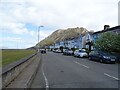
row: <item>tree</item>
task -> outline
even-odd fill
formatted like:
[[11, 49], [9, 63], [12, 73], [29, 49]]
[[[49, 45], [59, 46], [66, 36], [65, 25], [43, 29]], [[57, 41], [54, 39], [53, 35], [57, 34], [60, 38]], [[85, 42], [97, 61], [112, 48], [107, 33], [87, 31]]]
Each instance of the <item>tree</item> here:
[[120, 53], [120, 34], [118, 34], [111, 32], [107, 32], [103, 33], [99, 39], [98, 39], [94, 45], [95, 45], [95, 48], [101, 50], [111, 52], [115, 52]]

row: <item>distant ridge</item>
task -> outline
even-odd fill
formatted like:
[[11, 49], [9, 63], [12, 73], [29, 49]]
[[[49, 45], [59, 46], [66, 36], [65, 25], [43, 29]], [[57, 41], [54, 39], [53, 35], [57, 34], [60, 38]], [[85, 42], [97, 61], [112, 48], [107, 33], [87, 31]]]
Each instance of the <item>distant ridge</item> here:
[[59, 29], [55, 31], [50, 35], [41, 41], [40, 41], [39, 45], [42, 47], [46, 45], [50, 45], [54, 44], [54, 43], [59, 41], [63, 41], [67, 39], [71, 39], [76, 37], [80, 35], [85, 35], [88, 31], [86, 28], [80, 27], [81, 28], [77, 27], [75, 28], [61, 29]]

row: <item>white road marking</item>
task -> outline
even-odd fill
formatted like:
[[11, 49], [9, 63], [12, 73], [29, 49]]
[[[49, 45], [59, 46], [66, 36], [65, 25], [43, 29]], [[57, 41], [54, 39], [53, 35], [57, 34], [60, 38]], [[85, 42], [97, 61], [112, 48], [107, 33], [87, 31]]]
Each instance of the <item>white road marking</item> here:
[[106, 73], [103, 74], [105, 75], [112, 78], [116, 80], [119, 80], [119, 78], [117, 78]]
[[46, 77], [43, 69], [42, 67], [42, 72], [45, 80], [46, 86], [46, 90], [50, 89], [49, 88], [49, 85], [47, 77]]
[[89, 67], [83, 64], [81, 64], [77, 62], [75, 62], [75, 63], [87, 68], [89, 68]]

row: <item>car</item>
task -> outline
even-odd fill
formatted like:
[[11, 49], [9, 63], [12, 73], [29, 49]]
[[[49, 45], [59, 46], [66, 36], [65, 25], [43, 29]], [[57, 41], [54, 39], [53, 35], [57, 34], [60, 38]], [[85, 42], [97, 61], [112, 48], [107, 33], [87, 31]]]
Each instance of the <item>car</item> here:
[[71, 50], [68, 50], [68, 55], [73, 55], [75, 53]]
[[80, 50], [75, 50], [74, 52], [74, 56], [79, 57], [88, 57], [88, 55], [86, 51], [85, 50], [79, 49]]
[[45, 49], [41, 49], [40, 52], [44, 54], [45, 52], [46, 54], [46, 50]]
[[74, 54], [72, 50], [67, 49], [63, 51], [63, 55], [73, 55]]
[[113, 52], [111, 53], [117, 57], [117, 58], [116, 62], [119, 63], [120, 63], [120, 53]]
[[56, 53], [61, 53], [61, 51], [62, 50], [58, 49], [57, 48]]
[[55, 53], [61, 53], [61, 50], [60, 49], [56, 49], [52, 51]]
[[56, 51], [54, 48], [53, 50], [54, 54]]
[[102, 63], [115, 63], [117, 61], [117, 57], [114, 55], [110, 53], [104, 51], [100, 51], [94, 50], [95, 51], [91, 51], [89, 55], [89, 60], [94, 60], [98, 61]]
[[67, 51], [69, 50], [66, 49], [64, 50], [63, 51], [63, 55], [67, 55]]

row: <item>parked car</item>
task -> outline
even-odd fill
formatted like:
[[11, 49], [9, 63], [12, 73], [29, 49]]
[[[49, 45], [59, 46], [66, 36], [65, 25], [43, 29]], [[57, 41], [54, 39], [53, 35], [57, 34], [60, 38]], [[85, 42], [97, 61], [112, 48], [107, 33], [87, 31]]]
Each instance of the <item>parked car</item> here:
[[88, 57], [88, 55], [85, 50], [79, 49], [81, 50], [75, 50], [74, 52], [74, 56], [81, 57]]
[[117, 57], [117, 58], [116, 62], [120, 63], [120, 53], [117, 53], [113, 52], [111, 53]]
[[112, 54], [107, 52], [100, 51], [94, 50], [96, 51], [91, 51], [89, 55], [89, 60], [96, 60], [102, 63], [104, 62], [109, 63], [115, 63], [117, 61], [117, 57], [116, 56]]
[[46, 53], [46, 50], [45, 49], [41, 49], [40, 52], [42, 53]]
[[57, 53], [61, 53], [61, 50], [59, 49], [55, 49], [57, 50], [53, 50], [53, 52]]
[[67, 49], [63, 51], [63, 55], [73, 55], [74, 54], [72, 50]]
[[55, 48], [54, 50], [53, 48], [53, 52], [56, 52]]
[[62, 50], [58, 49], [57, 48], [56, 53], [61, 53], [61, 51]]

